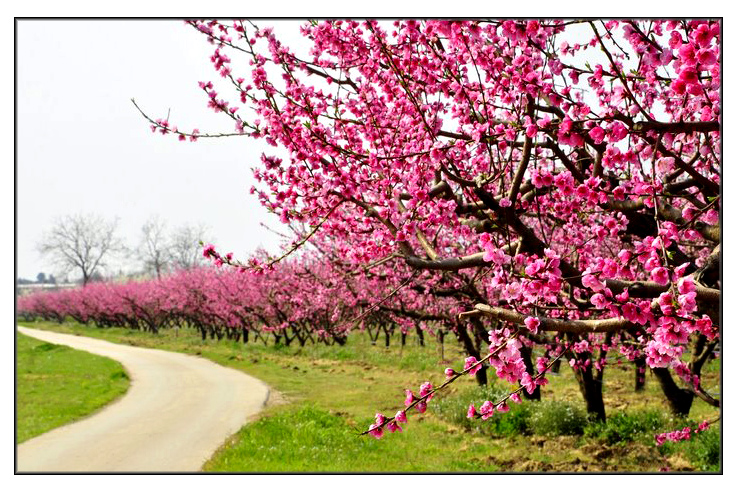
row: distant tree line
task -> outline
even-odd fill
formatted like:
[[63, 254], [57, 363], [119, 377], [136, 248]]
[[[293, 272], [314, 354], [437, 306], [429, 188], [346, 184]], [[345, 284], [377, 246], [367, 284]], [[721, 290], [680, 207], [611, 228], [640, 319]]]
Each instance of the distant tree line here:
[[[52, 227], [44, 233], [42, 240], [37, 245], [38, 252], [52, 263], [62, 275], [73, 273], [79, 275], [81, 283], [85, 285], [93, 281], [104, 280], [103, 272], [112, 258], [124, 258], [136, 260], [144, 274], [160, 277], [164, 273], [177, 270], [186, 270], [202, 264], [201, 243], [207, 233], [206, 226], [185, 224], [170, 230], [165, 221], [156, 216], [148, 219], [141, 229], [141, 235], [135, 247], [129, 249], [117, 233], [118, 219], [109, 220], [93, 214], [58, 217]], [[17, 284], [55, 283], [57, 279], [42, 272], [37, 275], [37, 281], [19, 278]]]
[[43, 272], [39, 272], [36, 277], [35, 281], [28, 279], [20, 277], [18, 278], [16, 283], [19, 285], [38, 284], [56, 284], [57, 280], [53, 274], [49, 274], [48, 276]]

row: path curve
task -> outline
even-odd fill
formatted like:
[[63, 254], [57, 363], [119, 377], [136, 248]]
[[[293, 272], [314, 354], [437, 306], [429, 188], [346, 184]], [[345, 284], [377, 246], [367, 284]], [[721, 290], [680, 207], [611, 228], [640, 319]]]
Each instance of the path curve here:
[[16, 472], [194, 472], [199, 470], [225, 440], [240, 429], [248, 419], [263, 408], [269, 395], [269, 388], [262, 382], [237, 370], [224, 367], [202, 358], [178, 353], [116, 344], [92, 338], [18, 327], [18, 332], [50, 343], [63, 345], [111, 358], [122, 363], [131, 380], [131, 385], [124, 396], [87, 418], [55, 429], [18, 445]]

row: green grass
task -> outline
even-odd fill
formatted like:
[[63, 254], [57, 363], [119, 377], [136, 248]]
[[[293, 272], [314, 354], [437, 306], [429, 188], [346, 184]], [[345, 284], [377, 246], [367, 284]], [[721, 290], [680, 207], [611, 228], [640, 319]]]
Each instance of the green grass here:
[[[455, 455], [454, 449], [459, 449], [464, 443], [464, 435], [445, 432], [444, 426], [438, 423], [425, 423], [421, 425], [417, 420], [404, 426], [410, 437], [388, 436], [379, 440], [368, 437], [359, 437], [357, 428], [347, 423], [346, 414], [325, 410], [313, 404], [303, 403], [281, 408], [256, 422], [243, 428], [229, 443], [206, 464], [205, 471], [321, 472], [414, 472], [453, 471], [495, 471], [499, 468], [491, 464], [482, 467], [478, 464], [467, 461], [464, 454]], [[496, 449], [489, 442], [483, 449], [492, 454]]]
[[79, 419], [90, 414], [126, 392], [129, 385], [129, 380], [121, 365], [113, 360], [63, 346], [44, 342], [17, 333], [16, 344], [17, 383], [16, 388], [16, 407], [17, 425], [16, 442], [20, 443], [57, 427]]
[[[206, 471], [418, 472], [573, 471], [657, 471], [662, 468], [701, 470], [710, 459], [712, 442], [692, 454], [677, 446], [665, 449], [654, 447], [653, 434], [673, 430], [658, 383], [648, 373], [645, 391], [633, 393], [633, 369], [614, 365], [607, 367], [604, 388], [607, 415], [617, 424], [609, 433], [628, 432], [628, 425], [619, 420], [619, 411], [636, 412], [635, 421], [652, 411], [665, 415], [664, 426], [653, 433], [648, 420], [638, 439], [613, 441], [605, 430], [591, 430], [584, 418], [584, 405], [570, 368], [563, 364], [562, 374], [549, 376], [550, 384], [542, 389], [542, 403], [524, 401], [521, 405], [511, 404], [511, 411], [485, 421], [465, 419], [469, 403], [479, 404], [510, 388], [499, 381], [489, 388], [479, 388], [472, 378], [463, 378], [432, 400], [425, 415], [412, 412], [402, 434], [386, 434], [381, 440], [358, 435], [372, 423], [376, 412], [392, 415], [403, 406], [405, 387], [417, 391], [419, 384], [427, 380], [437, 385], [444, 380], [443, 369], [449, 366], [459, 369], [464, 356], [455, 342], [446, 343], [442, 362], [440, 345], [428, 335], [426, 347], [419, 347], [412, 335], [403, 349], [396, 334], [389, 348], [371, 344], [366, 334], [353, 332], [345, 346], [308, 345], [302, 348], [201, 339], [194, 330], [166, 330], [156, 335], [120, 328], [97, 329], [75, 323], [21, 323], [29, 326], [101, 338], [115, 342], [195, 354], [260, 378], [281, 394], [286, 402], [267, 408], [258, 419], [242, 428], [203, 466]], [[695, 421], [714, 417], [717, 411], [697, 399], [689, 417]], [[707, 364], [704, 379], [707, 387], [719, 386], [718, 361]]]
[[[666, 455], [681, 453], [686, 456], [690, 463], [697, 471], [712, 472], [720, 472], [721, 445], [720, 434], [720, 429], [714, 425], [705, 431], [693, 436], [690, 440], [678, 442], [669, 442], [663, 445], [661, 451]], [[695, 428], [695, 424], [691, 427]]]

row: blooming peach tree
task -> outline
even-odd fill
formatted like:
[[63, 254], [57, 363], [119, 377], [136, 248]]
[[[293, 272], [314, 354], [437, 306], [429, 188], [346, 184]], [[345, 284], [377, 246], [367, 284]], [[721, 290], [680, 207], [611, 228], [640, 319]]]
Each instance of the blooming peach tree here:
[[[299, 232], [286, 255], [308, 243], [318, 244], [330, 262], [353, 274], [380, 275], [395, 282], [398, 303], [423, 293], [427, 314], [438, 316], [471, 342], [464, 365], [446, 370], [446, 384], [487, 367], [519, 388], [500, 401], [470, 406], [470, 417], [486, 418], [542, 386], [553, 363], [565, 358], [574, 371], [589, 412], [605, 419], [601, 384], [609, 351], [634, 361], [642, 375], [650, 367], [675, 413], [687, 413], [695, 396], [718, 408], [719, 401], [702, 388], [699, 375], [720, 341], [721, 79], [721, 23], [713, 20], [541, 20], [429, 21], [347, 21], [305, 22], [300, 31], [310, 48], [301, 52], [283, 43], [273, 31], [248, 21], [188, 21], [213, 47], [214, 78], [199, 82], [208, 106], [231, 121], [235, 128], [227, 132], [186, 131], [167, 120], [149, 118], [152, 130], [187, 141], [229, 135], [257, 138], [276, 150], [254, 159], [255, 192], [263, 205]], [[404, 408], [392, 419], [379, 414], [369, 433], [397, 430], [412, 407], [422, 411], [438, 389], [425, 382], [418, 393], [409, 391]], [[242, 268], [270, 268], [279, 258], [243, 263]], [[207, 255], [222, 263], [240, 264], [210, 248]], [[421, 308], [395, 314], [423, 316]], [[532, 360], [532, 349], [544, 348], [544, 355]]]

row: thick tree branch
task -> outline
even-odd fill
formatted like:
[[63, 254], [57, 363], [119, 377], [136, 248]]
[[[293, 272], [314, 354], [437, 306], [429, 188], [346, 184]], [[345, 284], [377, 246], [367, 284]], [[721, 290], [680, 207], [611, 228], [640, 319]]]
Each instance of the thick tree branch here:
[[632, 131], [640, 133], [644, 133], [651, 131], [670, 133], [675, 133], [710, 132], [721, 131], [721, 126], [719, 121], [676, 122], [642, 121], [633, 124]]
[[[565, 320], [543, 317], [538, 317], [540, 322], [539, 331], [553, 331], [565, 333], [579, 334], [596, 333], [610, 333], [617, 332], [628, 329], [632, 323], [622, 318], [612, 318], [597, 320]], [[484, 315], [492, 318], [498, 320], [510, 322], [519, 325], [523, 325], [527, 316], [514, 311], [484, 304], [475, 304], [475, 310], [462, 313], [458, 316], [461, 318]]]

